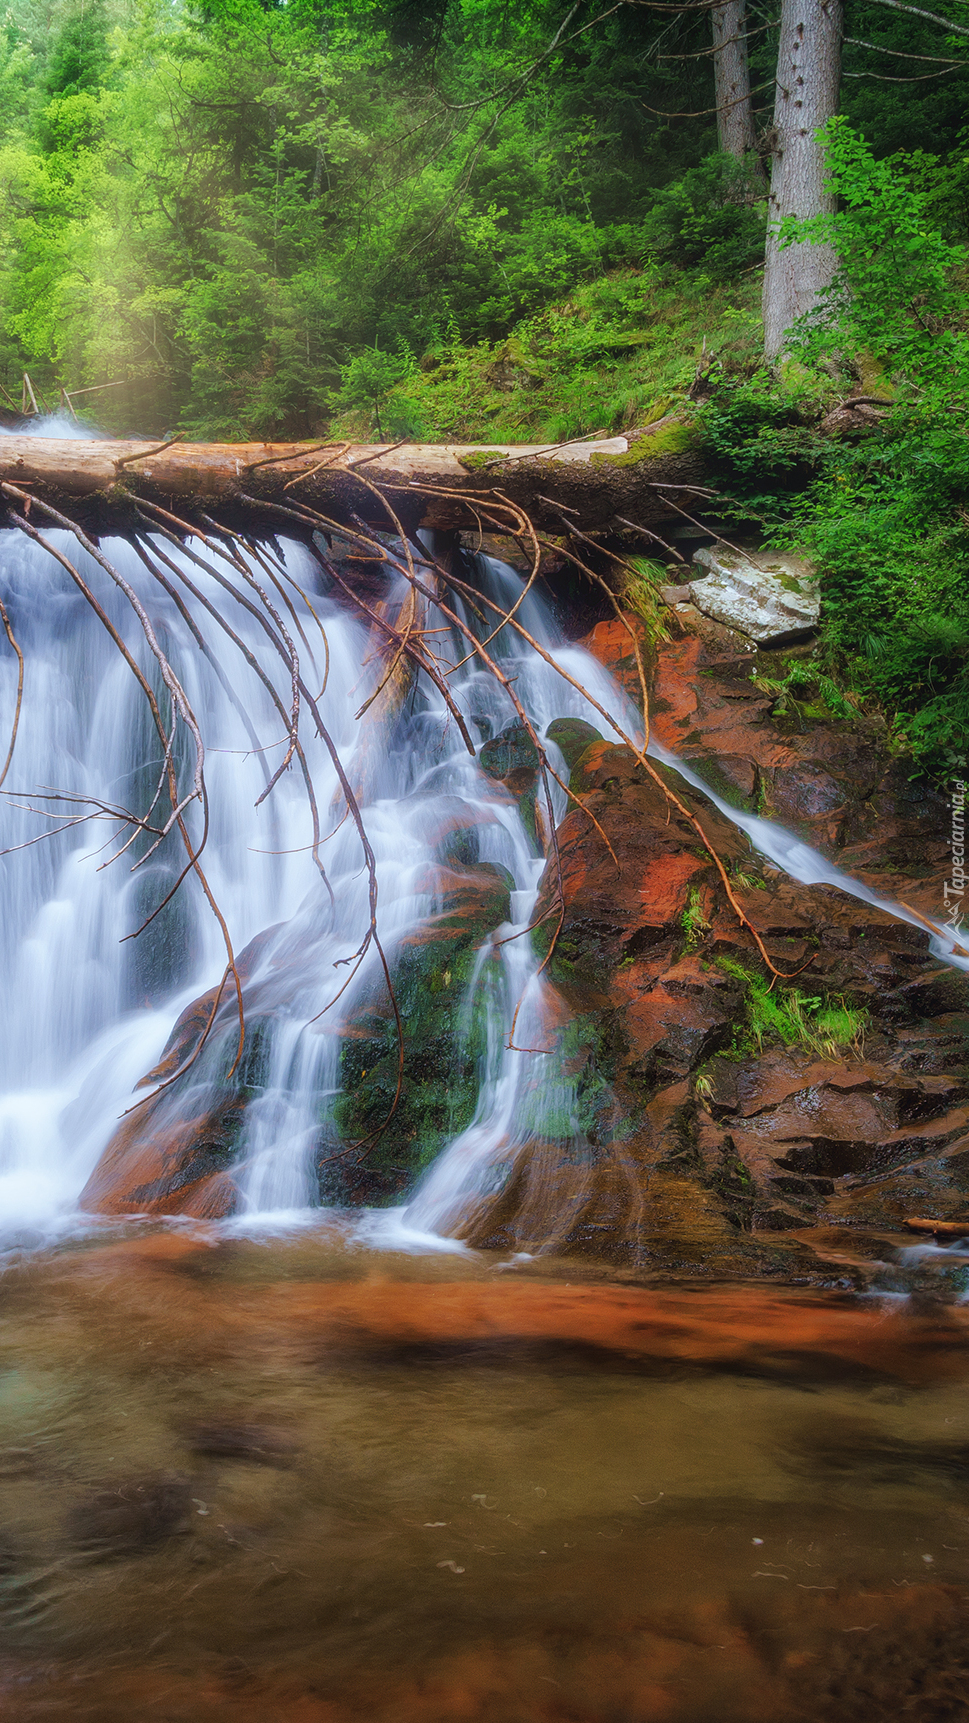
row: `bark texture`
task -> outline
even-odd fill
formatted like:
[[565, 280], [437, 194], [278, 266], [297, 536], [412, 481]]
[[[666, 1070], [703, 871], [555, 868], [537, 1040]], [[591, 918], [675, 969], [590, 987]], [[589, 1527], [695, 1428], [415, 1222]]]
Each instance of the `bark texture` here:
[[811, 310], [832, 279], [837, 259], [831, 247], [801, 243], [781, 249], [777, 239], [780, 225], [787, 216], [811, 217], [834, 209], [834, 198], [825, 191], [825, 155], [814, 134], [837, 113], [840, 89], [843, 22], [843, 0], [783, 0], [776, 80], [773, 155], [763, 297], [766, 357], [772, 361], [783, 355], [786, 333], [797, 319]]
[[[97, 530], [129, 530], [139, 498], [186, 513], [195, 508], [259, 528], [271, 524], [268, 502], [298, 511], [302, 505], [340, 523], [362, 517], [379, 528], [392, 528], [383, 495], [407, 529], [473, 527], [508, 501], [525, 509], [537, 525], [561, 532], [564, 514], [584, 530], [608, 526], [618, 515], [638, 522], [668, 518], [675, 511], [665, 499], [667, 489], [699, 484], [704, 475], [698, 436], [691, 426], [670, 417], [644, 429], [614, 437], [555, 446], [386, 445], [368, 446], [174, 444], [164, 447], [132, 441], [70, 441], [14, 436], [0, 438], [0, 482], [58, 507]], [[14, 508], [22, 508], [22, 497], [3, 493]]]
[[746, 0], [726, 0], [711, 13], [714, 51], [715, 92], [719, 148], [740, 159], [754, 151], [756, 142], [751, 95], [748, 52], [746, 36], [747, 24]]

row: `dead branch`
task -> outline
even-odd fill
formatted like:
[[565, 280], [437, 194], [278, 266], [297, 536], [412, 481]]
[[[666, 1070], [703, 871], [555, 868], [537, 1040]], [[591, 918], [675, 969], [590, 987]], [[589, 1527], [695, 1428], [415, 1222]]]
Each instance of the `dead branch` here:
[[0, 771], [0, 786], [2, 786], [10, 767], [17, 738], [21, 713], [24, 681], [24, 658], [23, 653], [14, 635], [5, 606], [0, 600], [0, 616], [8, 641], [18, 660], [18, 679], [14, 714], [12, 722], [10, 742], [3, 767]]

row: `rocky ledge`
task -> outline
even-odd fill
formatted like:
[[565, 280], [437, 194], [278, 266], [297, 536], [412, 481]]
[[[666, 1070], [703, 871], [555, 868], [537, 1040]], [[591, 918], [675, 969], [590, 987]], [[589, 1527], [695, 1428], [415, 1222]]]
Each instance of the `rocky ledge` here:
[[[969, 1256], [932, 1254], [904, 1224], [912, 1216], [969, 1231], [969, 976], [931, 957], [925, 929], [827, 885], [801, 885], [765, 861], [729, 817], [665, 766], [650, 774], [631, 752], [572, 722], [553, 727], [579, 797], [557, 832], [566, 910], [548, 964], [552, 987], [549, 1027], [559, 1057], [558, 1100], [509, 1147], [499, 1174], [464, 1222], [464, 1238], [479, 1249], [576, 1252], [641, 1276], [771, 1277], [799, 1284], [904, 1289], [928, 1283], [958, 1297], [969, 1285]], [[776, 695], [786, 659], [750, 649], [717, 623], [698, 618], [657, 654], [651, 707], [653, 728], [729, 805], [773, 817], [885, 897], [936, 919], [947, 854], [944, 805], [888, 748], [879, 724]], [[319, 1158], [324, 1200], [352, 1205], [396, 1201], [474, 1111], [475, 1049], [454, 1063], [455, 1019], [482, 941], [508, 913], [508, 877], [479, 859], [473, 814], [457, 802], [440, 806], [433, 891], [439, 911], [402, 951], [394, 977], [405, 1025], [405, 1081], [394, 1124], [364, 1158], [342, 1156], [341, 1145], [365, 1138], [385, 1114], [396, 1080], [396, 1037], [386, 999], [365, 1002], [350, 1025], [341, 1054], [344, 1093]], [[241, 1070], [233, 1092], [171, 1089], [125, 1121], [90, 1182], [85, 1200], [92, 1209], [220, 1215], [233, 1209], [241, 1117], [255, 1090], [252, 1071]], [[251, 1033], [284, 1004], [300, 958], [273, 929], [242, 957]], [[509, 731], [482, 749], [481, 766], [529, 818], [536, 762], [526, 737]], [[585, 643], [633, 692], [637, 681], [626, 627], [602, 622]], [[155, 1077], [164, 1077], [191, 1053], [211, 1009], [208, 995], [182, 1016]], [[538, 913], [553, 907], [555, 867], [547, 865]], [[756, 929], [779, 977], [764, 964], [750, 930]], [[703, 831], [669, 802], [672, 788]], [[535, 936], [550, 942], [554, 914]]]
[[[828, 885], [801, 885], [762, 860], [741, 830], [664, 767], [659, 773], [696, 817], [726, 868], [732, 895], [786, 980], [771, 977], [698, 836], [628, 749], [599, 741], [577, 759], [572, 780], [588, 812], [571, 810], [559, 832], [567, 911], [549, 969], [569, 1013], [581, 1092], [591, 1099], [584, 1159], [565, 1141], [520, 1156], [514, 1178], [475, 1218], [468, 1235], [480, 1246], [536, 1248], [527, 1223], [540, 1211], [536, 1183], [555, 1185], [559, 1249], [591, 1252], [647, 1270], [706, 1276], [768, 1274], [812, 1282], [904, 1289], [924, 1282], [960, 1294], [969, 1284], [969, 1256], [931, 1257], [904, 1224], [912, 1216], [969, 1227], [969, 976], [930, 957], [928, 932]], [[879, 725], [803, 711], [777, 722], [771, 696], [750, 679], [751, 657], [728, 631], [706, 623], [659, 650], [652, 705], [653, 730], [732, 804], [772, 815], [880, 893], [937, 918], [947, 855], [944, 802], [889, 753]], [[625, 628], [604, 622], [585, 643], [634, 691], [635, 672]]]

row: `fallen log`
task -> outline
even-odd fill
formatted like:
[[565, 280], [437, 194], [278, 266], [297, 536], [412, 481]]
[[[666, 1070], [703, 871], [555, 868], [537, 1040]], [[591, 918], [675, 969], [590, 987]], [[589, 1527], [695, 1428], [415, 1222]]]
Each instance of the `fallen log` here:
[[616, 526], [628, 536], [630, 526], [671, 518], [703, 492], [704, 463], [696, 428], [674, 417], [618, 436], [551, 445], [291, 444], [200, 444], [102, 440], [63, 440], [11, 435], [0, 437], [0, 480], [63, 509], [94, 531], [130, 531], [137, 500], [178, 507], [179, 514], [214, 510], [228, 522], [267, 526], [264, 505], [305, 506], [339, 523], [362, 519], [384, 530], [390, 526], [384, 495], [406, 529], [475, 527], [484, 506], [493, 531], [496, 513], [524, 511], [537, 526], [559, 533], [569, 520], [588, 532]]

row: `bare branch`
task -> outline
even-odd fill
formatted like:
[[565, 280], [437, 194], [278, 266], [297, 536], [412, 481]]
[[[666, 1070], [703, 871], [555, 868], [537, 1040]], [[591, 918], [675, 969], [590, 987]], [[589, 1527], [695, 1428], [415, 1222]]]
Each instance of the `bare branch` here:
[[0, 616], [8, 641], [18, 659], [18, 680], [14, 715], [12, 723], [10, 741], [5, 761], [0, 774], [0, 787], [4, 782], [10, 767], [17, 738], [21, 713], [24, 681], [24, 658], [23, 653], [14, 635], [5, 606], [0, 600]]

